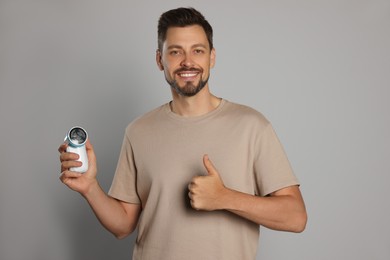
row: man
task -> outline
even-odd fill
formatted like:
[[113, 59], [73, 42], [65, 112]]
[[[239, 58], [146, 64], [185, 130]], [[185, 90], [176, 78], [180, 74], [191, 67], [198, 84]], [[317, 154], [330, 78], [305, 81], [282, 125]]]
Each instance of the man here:
[[124, 238], [138, 228], [138, 234], [132, 259], [241, 259], [254, 259], [258, 245], [259, 225], [276, 230], [299, 232], [304, 230], [306, 222], [306, 211], [297, 180], [292, 171], [285, 154], [269, 122], [258, 112], [248, 107], [236, 104], [212, 95], [209, 90], [208, 79], [215, 62], [215, 50], [212, 43], [212, 28], [199, 12], [191, 8], [177, 8], [161, 15], [158, 27], [158, 49], [156, 53], [156, 61], [171, 88], [172, 101], [135, 120], [127, 127], [116, 172], [108, 196], [100, 187], [96, 179], [96, 159], [92, 145], [88, 142], [86, 146], [90, 164], [89, 170], [83, 174], [68, 171], [70, 167], [80, 166], [76, 154], [66, 153], [66, 144], [60, 145], [61, 177], [62, 182], [85, 197], [103, 226], [119, 238]]

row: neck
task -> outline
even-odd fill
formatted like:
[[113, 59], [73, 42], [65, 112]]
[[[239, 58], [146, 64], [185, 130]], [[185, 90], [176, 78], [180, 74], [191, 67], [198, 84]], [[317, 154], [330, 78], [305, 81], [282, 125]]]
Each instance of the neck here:
[[170, 105], [173, 112], [181, 116], [188, 117], [200, 116], [208, 113], [212, 111], [218, 107], [222, 99], [216, 97], [210, 93], [208, 88], [206, 85], [201, 91], [194, 96], [190, 97], [187, 97], [179, 95], [174, 91], [172, 90], [173, 99]]

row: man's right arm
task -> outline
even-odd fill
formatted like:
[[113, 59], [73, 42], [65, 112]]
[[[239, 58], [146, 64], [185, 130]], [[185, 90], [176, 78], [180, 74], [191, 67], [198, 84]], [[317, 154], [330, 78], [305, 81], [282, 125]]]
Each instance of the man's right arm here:
[[71, 189], [80, 193], [87, 201], [100, 222], [106, 229], [112, 233], [119, 239], [123, 238], [133, 232], [137, 225], [141, 209], [140, 204], [133, 204], [120, 201], [107, 195], [100, 186], [96, 178], [97, 171], [96, 162], [96, 157], [92, 146], [88, 140], [86, 144], [86, 148], [88, 156], [89, 166], [88, 171], [84, 173], [80, 173], [69, 171], [69, 167], [79, 167], [81, 163], [77, 161], [79, 155], [72, 153], [65, 152], [67, 146], [64, 142], [59, 148], [61, 165], [61, 172], [60, 180]]

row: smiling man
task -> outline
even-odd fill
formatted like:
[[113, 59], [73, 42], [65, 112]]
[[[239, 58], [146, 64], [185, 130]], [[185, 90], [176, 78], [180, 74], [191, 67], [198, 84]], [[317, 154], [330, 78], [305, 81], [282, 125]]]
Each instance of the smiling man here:
[[88, 171], [82, 174], [69, 171], [70, 167], [80, 167], [76, 154], [66, 152], [66, 144], [60, 145], [61, 177], [62, 182], [85, 197], [103, 226], [119, 238], [125, 237], [138, 228], [138, 233], [132, 259], [154, 260], [159, 259], [211, 259], [236, 260], [255, 259], [259, 236], [259, 225], [281, 231], [302, 232], [305, 228], [307, 216], [298, 181], [293, 173], [284, 151], [269, 121], [260, 113], [251, 108], [214, 96], [210, 91], [208, 81], [216, 56], [212, 41], [213, 29], [202, 14], [191, 8], [177, 8], [161, 15], [158, 26], [158, 49], [156, 53], [157, 66], [163, 72], [172, 92], [172, 100], [130, 123], [126, 131], [116, 172], [108, 196], [100, 187], [96, 178], [96, 159], [91, 143], [86, 143], [90, 166]]

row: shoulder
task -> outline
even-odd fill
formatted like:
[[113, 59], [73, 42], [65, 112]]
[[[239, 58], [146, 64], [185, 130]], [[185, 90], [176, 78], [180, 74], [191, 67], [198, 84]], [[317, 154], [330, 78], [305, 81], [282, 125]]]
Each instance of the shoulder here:
[[249, 106], [241, 104], [228, 101], [226, 101], [226, 106], [225, 113], [234, 119], [236, 122], [253, 124], [256, 125], [264, 127], [270, 124], [269, 120], [260, 112], [257, 110]]
[[162, 121], [166, 114], [165, 112], [166, 106], [168, 104], [164, 104], [138, 117], [131, 122], [130, 122], [126, 128], [126, 136], [130, 136], [137, 133], [142, 132], [148, 129], [153, 128], [154, 128], [153, 125], [158, 124], [158, 122]]

